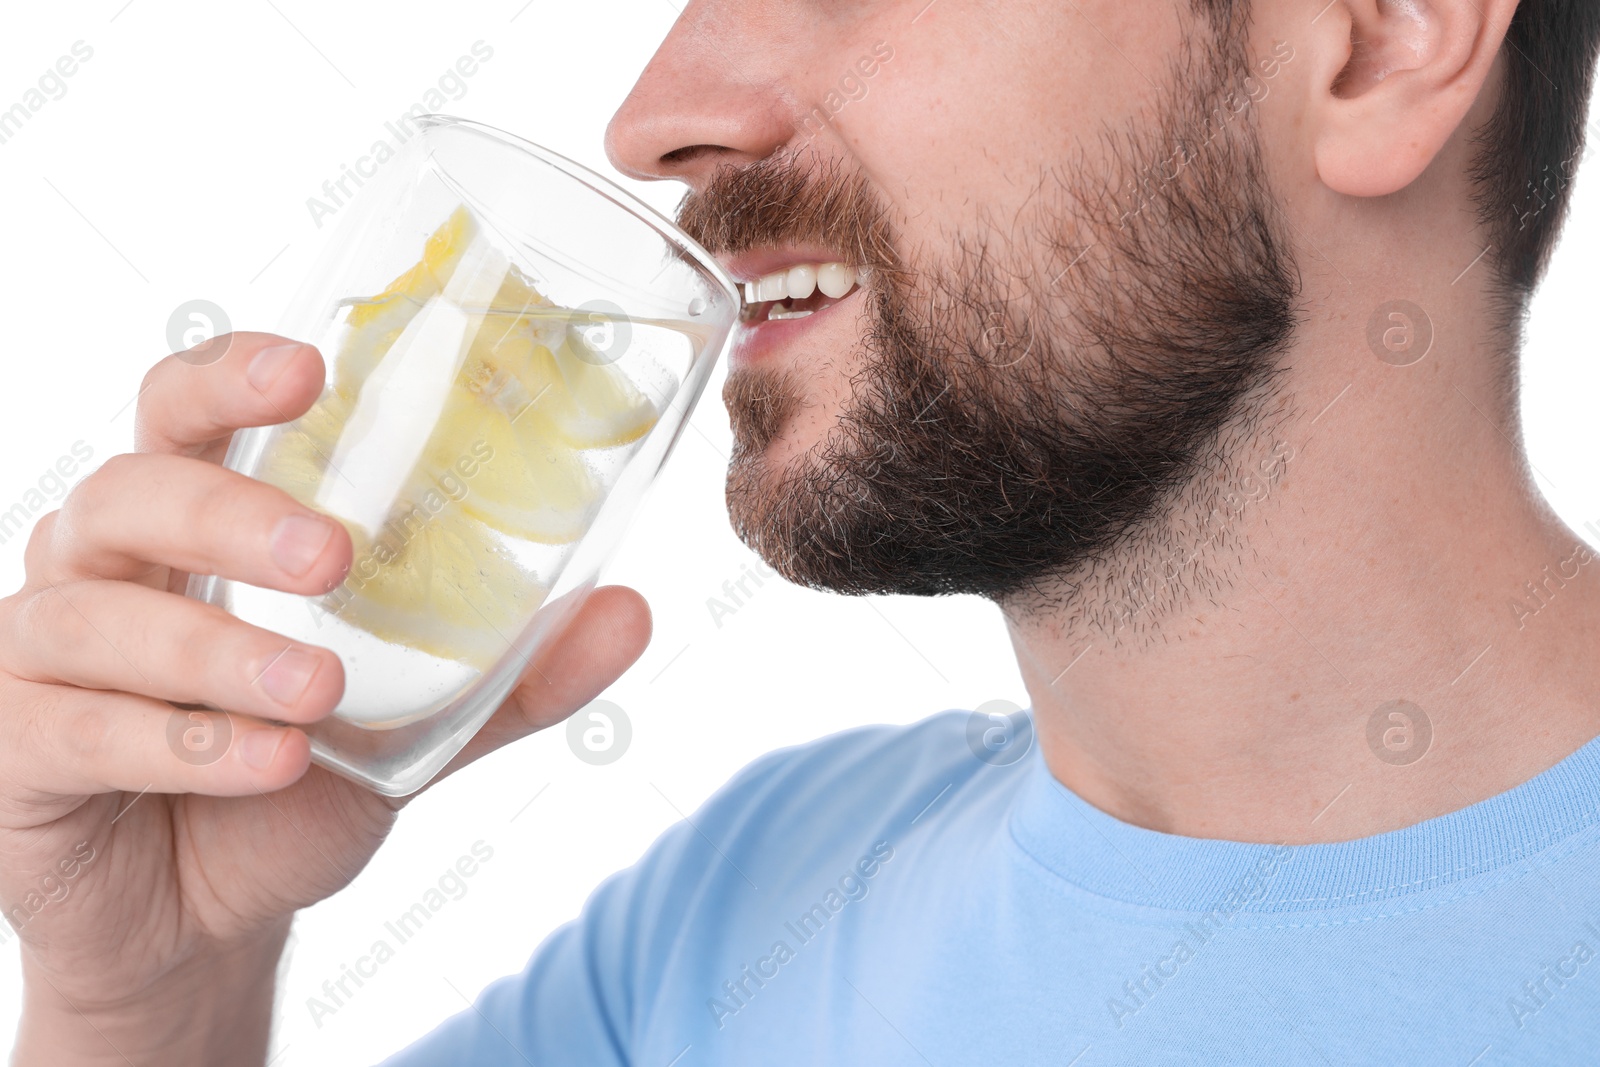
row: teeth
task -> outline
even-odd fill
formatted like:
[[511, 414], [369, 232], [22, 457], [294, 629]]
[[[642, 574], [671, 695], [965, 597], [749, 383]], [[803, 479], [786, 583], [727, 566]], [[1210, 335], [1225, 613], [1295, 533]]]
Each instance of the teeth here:
[[813, 311], [808, 309], [796, 310], [785, 310], [781, 308], [775, 307], [769, 310], [767, 317], [768, 321], [776, 321], [801, 318], [813, 315]]
[[757, 285], [757, 298], [759, 302], [764, 302], [781, 300], [786, 297], [786, 273], [777, 273], [759, 279]]
[[788, 270], [786, 277], [786, 286], [787, 296], [792, 299], [805, 299], [810, 297], [816, 289], [817, 281], [817, 270], [810, 265], [798, 265]]
[[841, 263], [830, 263], [822, 266], [817, 273], [817, 285], [826, 297], [837, 299], [847, 294], [855, 286], [855, 271]]
[[[809, 299], [819, 290], [829, 299], [839, 299], [847, 295], [859, 284], [865, 284], [869, 273], [866, 268], [853, 268], [839, 261], [822, 264], [799, 264], [744, 283], [742, 291], [747, 304]], [[791, 314], [783, 317], [799, 317]]]

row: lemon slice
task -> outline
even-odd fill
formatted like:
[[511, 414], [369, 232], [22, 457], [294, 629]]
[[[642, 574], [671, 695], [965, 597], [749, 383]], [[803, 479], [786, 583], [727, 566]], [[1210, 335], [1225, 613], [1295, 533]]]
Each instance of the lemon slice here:
[[415, 315], [429, 301], [442, 292], [466, 250], [478, 233], [478, 226], [463, 204], [427, 239], [421, 260], [397, 277], [381, 294], [351, 306], [346, 318], [348, 332], [335, 366], [334, 387], [351, 400]]
[[568, 327], [560, 344], [553, 350], [553, 358], [563, 389], [555, 391], [541, 411], [547, 416], [552, 436], [578, 449], [614, 447], [636, 441], [652, 429], [660, 417], [653, 403], [633, 385], [629, 377], [613, 364], [608, 364], [575, 327]]
[[[535, 425], [554, 442], [579, 450], [626, 445], [644, 436], [660, 418], [654, 404], [635, 387], [624, 372], [606, 360], [571, 323], [584, 314], [557, 307], [512, 263], [477, 332], [490, 343], [474, 353], [485, 363], [519, 377], [531, 396], [541, 396]], [[400, 275], [381, 294], [352, 306], [345, 321], [350, 329], [336, 365], [335, 388], [351, 399], [422, 307], [442, 293], [467, 250], [481, 231], [463, 204], [427, 240], [421, 261]]]
[[326, 389], [308, 411], [297, 420], [281, 428], [271, 441], [256, 471], [256, 477], [278, 487], [308, 507], [313, 507], [319, 486], [326, 478], [340, 476], [329, 468], [336, 443], [349, 414], [350, 403], [334, 389]]
[[[342, 522], [351, 533], [356, 555], [346, 582], [322, 601], [341, 619], [382, 639], [486, 669], [503, 654], [548, 592], [496, 536], [560, 546], [583, 536], [602, 502], [602, 487], [580, 452], [630, 444], [654, 428], [660, 413], [619, 368], [608, 364], [573, 324], [582, 314], [558, 306], [487, 240], [463, 204], [427, 240], [420, 260], [375, 297], [351, 303], [330, 386], [304, 416], [271, 438], [256, 475]], [[375, 432], [376, 425], [405, 428], [417, 452]], [[370, 469], [373, 449], [394, 461], [385, 469]], [[425, 385], [431, 398], [427, 405], [405, 399]]]
[[456, 511], [446, 510], [434, 515], [426, 504], [416, 504], [410, 513], [397, 513], [375, 541], [358, 543], [349, 577], [342, 588], [324, 599], [330, 610], [346, 622], [383, 639], [486, 670], [506, 653], [547, 592], [497, 543], [492, 532]]
[[504, 316], [489, 315], [482, 334], [493, 343], [480, 355], [483, 363], [513, 375], [533, 402], [529, 415], [530, 431], [543, 436], [546, 440], [579, 450], [610, 448], [632, 443], [647, 434], [660, 418], [655, 406], [617, 366], [609, 365], [568, 320], [575, 313], [563, 311], [558, 318], [547, 314], [522, 315], [503, 322]]
[[491, 310], [500, 313], [511, 312], [520, 316], [539, 308], [556, 308], [555, 304], [540, 292], [534, 284], [515, 264], [511, 264], [504, 281], [493, 302]]
[[354, 306], [348, 315], [351, 326], [364, 327], [379, 319], [384, 312], [402, 298], [408, 298], [417, 305], [441, 291], [456, 261], [477, 231], [477, 226], [465, 205], [459, 205], [426, 241], [421, 260], [398, 276], [382, 293], [368, 301]]
[[558, 545], [577, 540], [587, 529], [600, 500], [600, 488], [581, 458], [570, 449], [550, 441], [534, 416], [539, 404], [520, 379], [491, 364], [471, 360], [462, 373], [467, 382], [454, 385], [417, 471], [423, 480], [436, 484], [452, 477], [465, 487], [458, 506], [468, 515], [507, 535], [535, 542]]
[[[321, 600], [326, 611], [377, 637], [484, 669], [500, 656], [548, 591], [500, 547], [492, 531], [463, 512], [459, 504], [488, 446], [480, 439], [468, 459], [429, 483], [415, 479], [374, 538], [356, 524], [342, 521], [353, 541], [352, 565], [344, 584]], [[350, 404], [333, 389], [326, 390], [309, 412], [277, 434], [257, 470], [257, 476], [312, 507], [322, 480], [341, 476], [328, 465]]]

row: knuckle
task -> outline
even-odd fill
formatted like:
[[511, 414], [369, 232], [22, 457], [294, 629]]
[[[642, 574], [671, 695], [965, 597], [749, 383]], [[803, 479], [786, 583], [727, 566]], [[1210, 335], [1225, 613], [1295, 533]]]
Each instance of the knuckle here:
[[166, 375], [170, 361], [176, 357], [170, 355], [154, 362], [146, 371], [141, 379], [136, 409], [142, 408], [151, 389], [157, 387]]
[[69, 530], [77, 531], [92, 525], [95, 518], [101, 513], [116, 494], [118, 486], [129, 478], [137, 463], [136, 456], [128, 453], [119, 453], [108, 458], [96, 469], [80, 480], [63, 501], [55, 523], [63, 525]]
[[102, 751], [110, 731], [109, 710], [102, 699], [83, 700], [75, 707], [67, 707], [63, 694], [55, 692], [60, 687], [50, 687], [49, 694], [34, 706], [33, 726], [42, 750], [54, 752], [64, 765], [84, 764]]
[[[31, 596], [24, 591], [0, 600], [0, 636], [0, 663], [0, 685], [19, 674], [16, 666], [23, 643], [28, 633], [23, 620], [23, 615]], [[0, 695], [0, 707], [9, 707], [10, 703], [5, 696]]]
[[82, 721], [90, 717], [76, 714], [77, 709], [69, 707], [67, 699], [70, 690], [62, 686], [43, 685], [29, 687], [26, 697], [13, 706], [8, 718], [12, 734], [9, 747], [31, 759], [70, 758], [72, 754], [86, 752], [94, 740], [92, 733], [97, 723]]
[[94, 604], [87, 602], [90, 598], [79, 598], [83, 603], [69, 602], [61, 587], [51, 586], [37, 592], [17, 605], [15, 611], [15, 623], [19, 651], [31, 669], [52, 673], [61, 666], [57, 661], [62, 657], [77, 657], [86, 655], [96, 646], [89, 642], [94, 635], [85, 612], [92, 612]]
[[176, 355], [170, 355], [158, 361], [149, 368], [142, 377], [134, 406], [134, 433], [136, 448], [143, 448], [146, 440], [154, 434], [159, 435], [163, 412], [170, 410], [171, 405], [167, 401], [166, 393], [170, 389], [173, 376], [171, 368], [180, 358]]
[[45, 602], [53, 599], [38, 592], [18, 598], [13, 604], [10, 612], [14, 637], [13, 650], [26, 650], [39, 635], [50, 633], [52, 628], [52, 608], [45, 606]]
[[56, 541], [56, 528], [62, 512], [58, 509], [41, 516], [32, 529], [24, 549], [24, 571], [31, 576], [47, 573], [50, 569], [49, 561]]
[[111, 455], [95, 470], [82, 479], [63, 503], [64, 511], [75, 504], [81, 508], [86, 502], [95, 503], [104, 500], [118, 484], [128, 480], [141, 464], [137, 454], [124, 452]]

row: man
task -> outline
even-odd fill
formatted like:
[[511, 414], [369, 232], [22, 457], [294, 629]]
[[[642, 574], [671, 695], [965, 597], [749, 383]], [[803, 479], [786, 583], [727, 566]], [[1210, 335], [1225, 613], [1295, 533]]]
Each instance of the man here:
[[[1600, 9], [1581, 0], [1083, 0], [1061, 4], [700, 0], [691, 4], [612, 123], [607, 147], [628, 173], [689, 183], [681, 221], [748, 286], [748, 324], [725, 389], [737, 436], [727, 499], [739, 533], [790, 580], [849, 593], [983, 593], [1002, 607], [1032, 699], [1031, 715], [946, 714], [908, 728], [864, 729], [762, 759], [610, 882], [514, 976], [393, 1064], [1503, 1064], [1590, 1063], [1600, 1030], [1600, 656], [1600, 583], [1590, 550], [1542, 504], [1516, 439], [1519, 321], [1558, 231], [1579, 157]], [[74, 894], [21, 927], [28, 989], [16, 1064], [258, 1062], [264, 1057], [273, 970], [292, 912], [340, 888], [380, 844], [397, 806], [308, 766], [304, 734], [240, 717], [234, 751], [208, 768], [181, 764], [161, 741], [173, 702], [202, 700], [294, 724], [324, 716], [339, 696], [339, 664], [319, 649], [254, 684], [272, 638], [174, 594], [189, 569], [312, 593], [349, 564], [348, 539], [291, 500], [215, 467], [230, 430], [306, 409], [323, 374], [311, 349], [251, 334], [212, 367], [159, 364], [140, 403], [140, 453], [108, 463], [35, 532], [26, 588], [4, 603], [4, 898], [9, 905], [73, 858]], [[601, 590], [561, 646], [560, 684], [525, 683], [456, 766], [580, 707], [640, 653], [649, 619], [636, 594]]]

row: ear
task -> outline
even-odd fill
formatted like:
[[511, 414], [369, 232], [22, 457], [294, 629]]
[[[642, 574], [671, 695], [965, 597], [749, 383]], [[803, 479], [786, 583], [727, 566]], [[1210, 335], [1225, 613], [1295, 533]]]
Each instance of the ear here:
[[1519, 0], [1334, 0], [1313, 23], [1320, 62], [1312, 88], [1317, 95], [1312, 112], [1315, 160], [1319, 178], [1332, 191], [1351, 196], [1383, 196], [1405, 188], [1425, 170], [1462, 122], [1487, 80]]

